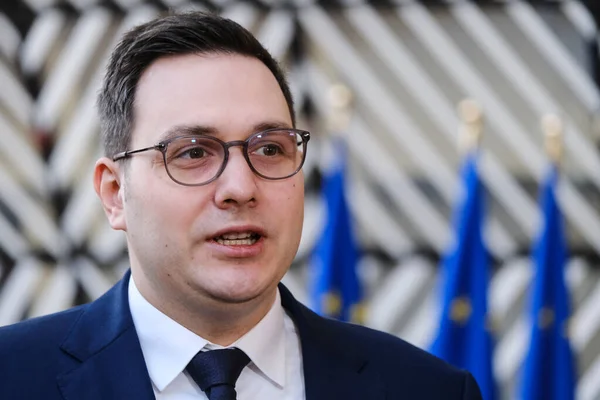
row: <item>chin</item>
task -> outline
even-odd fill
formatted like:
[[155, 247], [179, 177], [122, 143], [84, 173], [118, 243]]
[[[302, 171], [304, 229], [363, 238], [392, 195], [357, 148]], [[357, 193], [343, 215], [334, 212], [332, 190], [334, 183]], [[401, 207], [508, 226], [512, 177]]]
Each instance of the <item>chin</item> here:
[[215, 300], [222, 303], [235, 304], [241, 304], [249, 302], [258, 298], [263, 292], [245, 291], [227, 291], [215, 289], [216, 290], [209, 290], [209, 295]]
[[219, 285], [211, 285], [211, 287], [205, 287], [206, 292], [214, 299], [221, 302], [233, 304], [239, 304], [249, 302], [260, 297], [269, 290], [270, 286], [266, 284], [252, 284], [247, 280], [240, 282], [240, 279], [232, 279], [222, 283]]

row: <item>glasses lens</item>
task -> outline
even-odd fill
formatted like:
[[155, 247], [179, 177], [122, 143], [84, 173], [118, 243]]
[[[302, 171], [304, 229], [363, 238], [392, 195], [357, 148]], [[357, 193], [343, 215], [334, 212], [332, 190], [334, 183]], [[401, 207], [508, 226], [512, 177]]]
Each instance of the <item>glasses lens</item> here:
[[224, 150], [221, 144], [217, 141], [208, 137], [182, 137], [174, 140], [169, 143], [165, 154], [167, 171], [173, 179], [181, 183], [191, 185], [198, 185], [209, 181], [216, 176], [223, 162], [224, 156]]
[[302, 164], [304, 157], [304, 148], [301, 135], [294, 131], [282, 130], [280, 131], [272, 131], [261, 133], [251, 137], [248, 143], [248, 157], [254, 168], [257, 172], [265, 177], [275, 179], [284, 178], [296, 173]]

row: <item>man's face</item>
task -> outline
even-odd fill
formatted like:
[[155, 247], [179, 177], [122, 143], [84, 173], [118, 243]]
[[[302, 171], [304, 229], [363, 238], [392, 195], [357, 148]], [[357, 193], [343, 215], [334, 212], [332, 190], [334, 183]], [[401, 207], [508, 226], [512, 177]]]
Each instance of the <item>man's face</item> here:
[[[273, 294], [278, 283], [292, 262], [299, 245], [303, 220], [304, 183], [302, 172], [284, 180], [272, 181], [258, 177], [251, 170], [243, 156], [241, 147], [231, 147], [227, 167], [219, 178], [204, 186], [188, 187], [177, 184], [166, 173], [160, 151], [150, 151], [131, 157], [121, 184], [123, 203], [123, 227], [126, 233], [134, 277], [155, 300], [188, 302], [196, 298], [207, 298], [223, 303], [238, 303]], [[179, 56], [159, 59], [144, 72], [137, 88], [134, 110], [135, 118], [130, 149], [144, 148], [165, 139], [165, 134], [177, 127], [203, 127], [212, 130], [214, 136], [224, 141], [243, 140], [264, 126], [275, 125], [292, 127], [291, 117], [283, 94], [274, 76], [259, 60], [243, 56], [210, 54]], [[217, 236], [247, 232], [261, 234], [260, 240], [250, 246], [227, 245], [215, 240]]]

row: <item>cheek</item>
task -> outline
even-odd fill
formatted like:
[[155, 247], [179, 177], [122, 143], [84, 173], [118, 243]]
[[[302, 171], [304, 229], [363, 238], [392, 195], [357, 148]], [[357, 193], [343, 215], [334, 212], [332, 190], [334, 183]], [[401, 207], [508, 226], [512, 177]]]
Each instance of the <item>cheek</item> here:
[[278, 216], [280, 220], [286, 222], [281, 224], [281, 229], [285, 229], [293, 238], [300, 235], [303, 223], [304, 209], [304, 189], [303, 182], [300, 183], [293, 183], [285, 188], [281, 188], [278, 192], [277, 203], [271, 205], [273, 210], [278, 210]]
[[149, 182], [144, 186], [138, 186], [135, 193], [131, 193], [129, 205], [130, 213], [139, 227], [147, 233], [153, 232], [158, 236], [165, 236], [169, 237], [185, 235], [189, 230], [185, 228], [191, 226], [196, 218], [200, 215], [203, 208], [202, 203], [202, 197], [191, 195], [175, 188], [167, 187], [163, 185], [154, 185]]

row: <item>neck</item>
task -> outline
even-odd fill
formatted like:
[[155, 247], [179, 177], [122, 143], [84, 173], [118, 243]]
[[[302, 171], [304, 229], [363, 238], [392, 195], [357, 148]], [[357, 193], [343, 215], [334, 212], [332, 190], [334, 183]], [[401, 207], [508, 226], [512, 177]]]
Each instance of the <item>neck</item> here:
[[186, 298], [174, 298], [166, 294], [161, 294], [149, 287], [143, 277], [139, 278], [136, 274], [134, 282], [140, 293], [148, 302], [164, 314], [189, 330], [212, 343], [224, 346], [231, 345], [258, 324], [270, 310], [276, 298], [277, 287], [253, 299], [240, 303], [228, 303], [203, 296], [197, 296], [192, 299]]
[[213, 343], [223, 346], [227, 346], [233, 343], [243, 336], [260, 322], [270, 310], [276, 298], [276, 291], [272, 292], [260, 297], [247, 302], [236, 304], [225, 304], [214, 301], [209, 301], [203, 304], [194, 304], [194, 309], [185, 309], [182, 314], [176, 315], [172, 318], [185, 327], [203, 338]]

